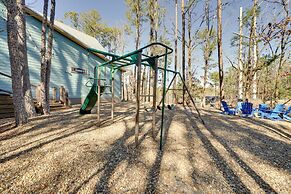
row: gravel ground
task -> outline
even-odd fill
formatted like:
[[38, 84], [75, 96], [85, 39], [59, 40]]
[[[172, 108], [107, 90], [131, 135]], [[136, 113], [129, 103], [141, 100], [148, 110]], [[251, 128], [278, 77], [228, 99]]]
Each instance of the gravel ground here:
[[[291, 123], [238, 117], [223, 115], [212, 109], [201, 111], [206, 124], [205, 126], [197, 119], [197, 115], [189, 109], [178, 107], [173, 111], [167, 110], [164, 132], [164, 151], [158, 151], [160, 134], [158, 130], [154, 132], [154, 138], [152, 137], [151, 124], [151, 117], [149, 113], [141, 112], [139, 146], [135, 149], [134, 138], [134, 104], [126, 103], [118, 103], [116, 107], [116, 116], [113, 122], [109, 118], [110, 112], [109, 105], [104, 105], [101, 117], [103, 121], [101, 127], [96, 127], [96, 114], [80, 116], [77, 107], [53, 113], [49, 116], [42, 116], [35, 118], [27, 125], [15, 128], [9, 119], [0, 121], [0, 193], [287, 193], [291, 193]], [[161, 126], [158, 118], [157, 126]]]

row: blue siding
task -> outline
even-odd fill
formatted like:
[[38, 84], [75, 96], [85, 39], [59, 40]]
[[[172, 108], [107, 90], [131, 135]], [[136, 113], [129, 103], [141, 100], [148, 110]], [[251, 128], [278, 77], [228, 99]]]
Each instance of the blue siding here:
[[[102, 60], [92, 53], [88, 53], [88, 51], [59, 33], [55, 31], [54, 35], [52, 63], [51, 80], [50, 87], [59, 87], [62, 85], [68, 90], [70, 98], [84, 98], [90, 90], [85, 85], [85, 84], [90, 76], [93, 76], [93, 70], [95, 65], [103, 62]], [[27, 30], [27, 48], [29, 68], [31, 84], [38, 85], [40, 80], [40, 56], [41, 32], [41, 22], [31, 16], [26, 16]], [[6, 19], [5, 10], [0, 2], [0, 11], [1, 9], [0, 21], [0, 71], [10, 75], [11, 74], [10, 69], [9, 56], [7, 42]], [[121, 91], [120, 93], [121, 86], [120, 77], [121, 73], [118, 71], [115, 77], [115, 95], [120, 99]], [[0, 80], [0, 88], [11, 91], [11, 80], [8, 78], [4, 78], [1, 75]], [[89, 75], [70, 73], [72, 67], [77, 67], [85, 69], [89, 72]], [[107, 67], [102, 74], [106, 76], [108, 85], [110, 82], [110, 69]], [[111, 98], [107, 94], [106, 98]]]

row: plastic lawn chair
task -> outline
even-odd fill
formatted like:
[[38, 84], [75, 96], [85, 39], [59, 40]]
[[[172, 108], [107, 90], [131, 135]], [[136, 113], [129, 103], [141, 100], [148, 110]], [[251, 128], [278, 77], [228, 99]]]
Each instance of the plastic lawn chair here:
[[238, 102], [235, 110], [236, 112], [236, 114], [241, 115], [242, 105], [243, 102]]
[[241, 112], [242, 116], [245, 116], [249, 117], [247, 116], [253, 117], [253, 107], [252, 109], [253, 104], [249, 102], [244, 102], [240, 105], [242, 106]]
[[266, 113], [270, 113], [270, 110], [268, 105], [266, 104], [259, 104], [259, 107], [257, 109], [256, 108], [254, 112], [258, 114], [259, 117], [264, 118], [262, 116]]
[[283, 119], [284, 109], [284, 104], [277, 104], [273, 110], [272, 109], [269, 113], [265, 113], [261, 116], [264, 118], [267, 118], [273, 120], [281, 120]]
[[290, 118], [289, 114], [291, 111], [291, 106], [289, 106], [289, 107], [285, 112], [283, 115], [283, 119], [289, 121], [291, 121], [291, 116]]
[[221, 113], [231, 115], [235, 115], [236, 111], [235, 109], [229, 108], [226, 102], [225, 101], [221, 101], [224, 111]]

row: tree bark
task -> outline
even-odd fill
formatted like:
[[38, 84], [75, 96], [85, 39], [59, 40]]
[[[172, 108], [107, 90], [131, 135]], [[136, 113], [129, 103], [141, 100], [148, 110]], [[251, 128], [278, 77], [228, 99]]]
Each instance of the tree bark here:
[[[157, 30], [158, 26], [157, 25], [158, 21], [157, 4], [158, 3], [157, 0], [150, 0], [149, 3], [149, 11], [150, 29], [150, 43], [157, 42]], [[154, 69], [150, 68], [150, 80], [153, 80], [154, 79], [154, 75], [153, 70]], [[151, 81], [149, 83], [148, 95], [152, 95], [151, 94], [151, 85], [153, 85], [153, 82]], [[155, 47], [151, 47], [150, 50], [150, 56], [153, 56], [155, 51]], [[150, 96], [148, 98], [149, 103], [150, 101]]]
[[23, 89], [24, 99], [24, 103], [25, 109], [28, 115], [28, 117], [31, 117], [36, 116], [35, 106], [33, 100], [31, 89], [31, 88], [28, 63], [27, 54], [26, 34], [26, 22], [24, 13], [25, 1], [26, 0], [21, 0], [20, 3], [21, 8], [19, 9], [21, 20], [20, 18], [19, 36], [24, 40], [22, 49], [22, 53], [24, 53], [23, 59], [24, 61], [24, 70], [23, 74], [24, 78]]
[[209, 59], [211, 55], [210, 46], [210, 39], [209, 41], [211, 34], [210, 29], [210, 25], [209, 8], [209, 0], [207, 0], [205, 3], [205, 16], [206, 20], [207, 32], [205, 41], [204, 56], [204, 60], [205, 64], [204, 69], [203, 86], [202, 99], [202, 107], [205, 107], [206, 103], [206, 87], [208, 79], [207, 78], [209, 66]]
[[44, 114], [49, 114], [49, 111], [47, 107], [48, 106], [46, 99], [46, 88], [45, 90], [46, 82], [46, 71], [47, 67], [46, 60], [46, 36], [47, 20], [48, 4], [48, 0], [44, 0], [43, 12], [42, 25], [41, 44], [41, 48], [40, 52], [41, 56], [41, 70], [40, 75], [41, 79], [40, 86], [40, 90], [41, 106], [42, 104]]
[[[218, 59], [219, 77], [219, 89], [220, 103], [223, 98], [223, 67], [222, 50], [222, 2], [221, 0], [217, 0], [217, 30], [217, 36], [218, 54]], [[219, 107], [221, 107], [220, 104]]]
[[8, 45], [10, 59], [11, 73], [12, 80], [13, 100], [14, 108], [15, 122], [17, 126], [22, 125], [28, 122], [28, 115], [25, 108], [24, 101], [24, 94], [23, 88], [25, 80], [24, 73], [29, 72], [24, 69], [28, 67], [27, 62], [25, 55], [27, 55], [25, 45], [26, 47], [26, 40], [23, 31], [25, 31], [23, 23], [25, 22], [22, 14], [23, 12], [23, 2], [19, 0], [7, 0], [7, 23]]
[[192, 88], [192, 66], [191, 62], [192, 64], [191, 58], [192, 60], [192, 43], [191, 32], [192, 24], [191, 26], [192, 18], [192, 11], [190, 10], [188, 10], [188, 88], [191, 94]]
[[[48, 1], [49, 0], [45, 0], [44, 3], [43, 17], [42, 30], [42, 35], [41, 40], [42, 38], [41, 57], [41, 102], [43, 109], [44, 114], [46, 115], [50, 114], [49, 91], [50, 82], [51, 62], [52, 57], [53, 37], [53, 32], [55, 13], [55, 7], [56, 3], [55, 0], [51, 0], [50, 20], [51, 21], [47, 22]], [[46, 29], [48, 23], [49, 30], [48, 34], [47, 49], [46, 46]]]
[[[257, 4], [257, 0], [254, 0], [253, 11], [253, 41], [253, 68], [254, 70], [257, 66], [257, 46], [256, 29], [256, 14]], [[255, 71], [254, 74], [252, 82], [252, 89], [253, 96], [252, 94], [253, 99], [256, 99], [257, 97], [257, 71]]]
[[50, 112], [49, 99], [50, 95], [49, 85], [50, 87], [50, 83], [51, 65], [52, 56], [53, 42], [53, 34], [54, 28], [55, 10], [56, 2], [55, 0], [51, 0], [51, 7], [50, 16], [50, 20], [48, 24], [49, 28], [48, 37], [48, 44], [46, 56], [46, 78], [45, 87], [46, 93], [45, 91], [46, 97], [46, 101], [47, 107], [48, 112]]
[[282, 5], [285, 11], [285, 20], [282, 31], [281, 32], [280, 49], [280, 55], [278, 67], [276, 74], [275, 80], [274, 93], [274, 99], [276, 103], [279, 97], [279, 85], [280, 87], [279, 79], [284, 61], [285, 53], [286, 52], [285, 49], [286, 46], [288, 41], [288, 37], [289, 37], [286, 32], [288, 31], [288, 29], [287, 27], [289, 23], [288, 21], [290, 21], [289, 14], [289, 1], [287, 0], [282, 0]]
[[238, 92], [239, 90], [238, 94], [239, 93], [238, 95], [241, 100], [243, 97], [243, 71], [242, 54], [242, 39], [243, 34], [242, 29], [243, 25], [242, 24], [243, 8], [241, 6], [240, 8], [240, 13], [239, 22], [240, 20], [239, 27], [239, 32], [240, 36], [239, 37], [239, 45], [238, 58], [239, 74], [239, 87]]
[[[182, 0], [181, 5], [182, 3], [181, 7], [182, 11], [182, 76], [184, 83], [185, 81], [185, 45], [186, 47], [185, 42], [185, 7], [184, 0]], [[183, 84], [183, 104], [185, 107], [185, 87]]]
[[[174, 70], [177, 71], [178, 65], [178, 0], [175, 0], [175, 49], [174, 47], [175, 51], [174, 66]], [[174, 93], [174, 102], [177, 103], [177, 94], [175, 90]], [[174, 81], [174, 88], [177, 89], [177, 87], [176, 78]]]

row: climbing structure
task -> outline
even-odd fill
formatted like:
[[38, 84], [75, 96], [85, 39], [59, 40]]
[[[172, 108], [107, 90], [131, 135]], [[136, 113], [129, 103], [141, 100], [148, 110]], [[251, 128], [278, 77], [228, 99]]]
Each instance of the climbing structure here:
[[[172, 53], [173, 49], [169, 47], [164, 44], [156, 42], [148, 45], [139, 49], [121, 56], [114, 54], [98, 50], [93, 48], [89, 48], [89, 51], [96, 53], [101, 54], [110, 59], [104, 63], [96, 65], [94, 69], [94, 74], [93, 83], [91, 89], [80, 110], [80, 114], [90, 113], [97, 100], [97, 117], [98, 125], [100, 125], [100, 105], [101, 101], [100, 97], [104, 91], [104, 89], [107, 85], [102, 84], [103, 79], [101, 77], [101, 68], [108, 66], [111, 70], [111, 83], [108, 87], [111, 87], [112, 103], [111, 101], [112, 107], [111, 114], [112, 120], [114, 116], [114, 76], [116, 71], [121, 68], [128, 66], [135, 65], [137, 66], [136, 79], [136, 103], [135, 126], [135, 142], [138, 146], [139, 128], [140, 97], [141, 79], [141, 66], [147, 66], [153, 69], [153, 74], [154, 80], [152, 100], [153, 104], [152, 105], [153, 109], [152, 114], [152, 134], [156, 128], [157, 87], [158, 77], [158, 70], [162, 70], [164, 75], [163, 80], [163, 88], [162, 99], [159, 105], [162, 104], [161, 110], [162, 112], [160, 132], [160, 149], [162, 149], [163, 143], [163, 134], [165, 107], [165, 97], [173, 82], [177, 77], [181, 78], [181, 81], [193, 104], [203, 124], [205, 124], [195, 104], [194, 100], [189, 91], [186, 85], [179, 72], [167, 69], [168, 55]], [[157, 50], [163, 52], [152, 56], [145, 54], [152, 46]], [[167, 72], [173, 74], [173, 78], [167, 88], [166, 87]], [[164, 58], [164, 67], [158, 67], [158, 58]]]

